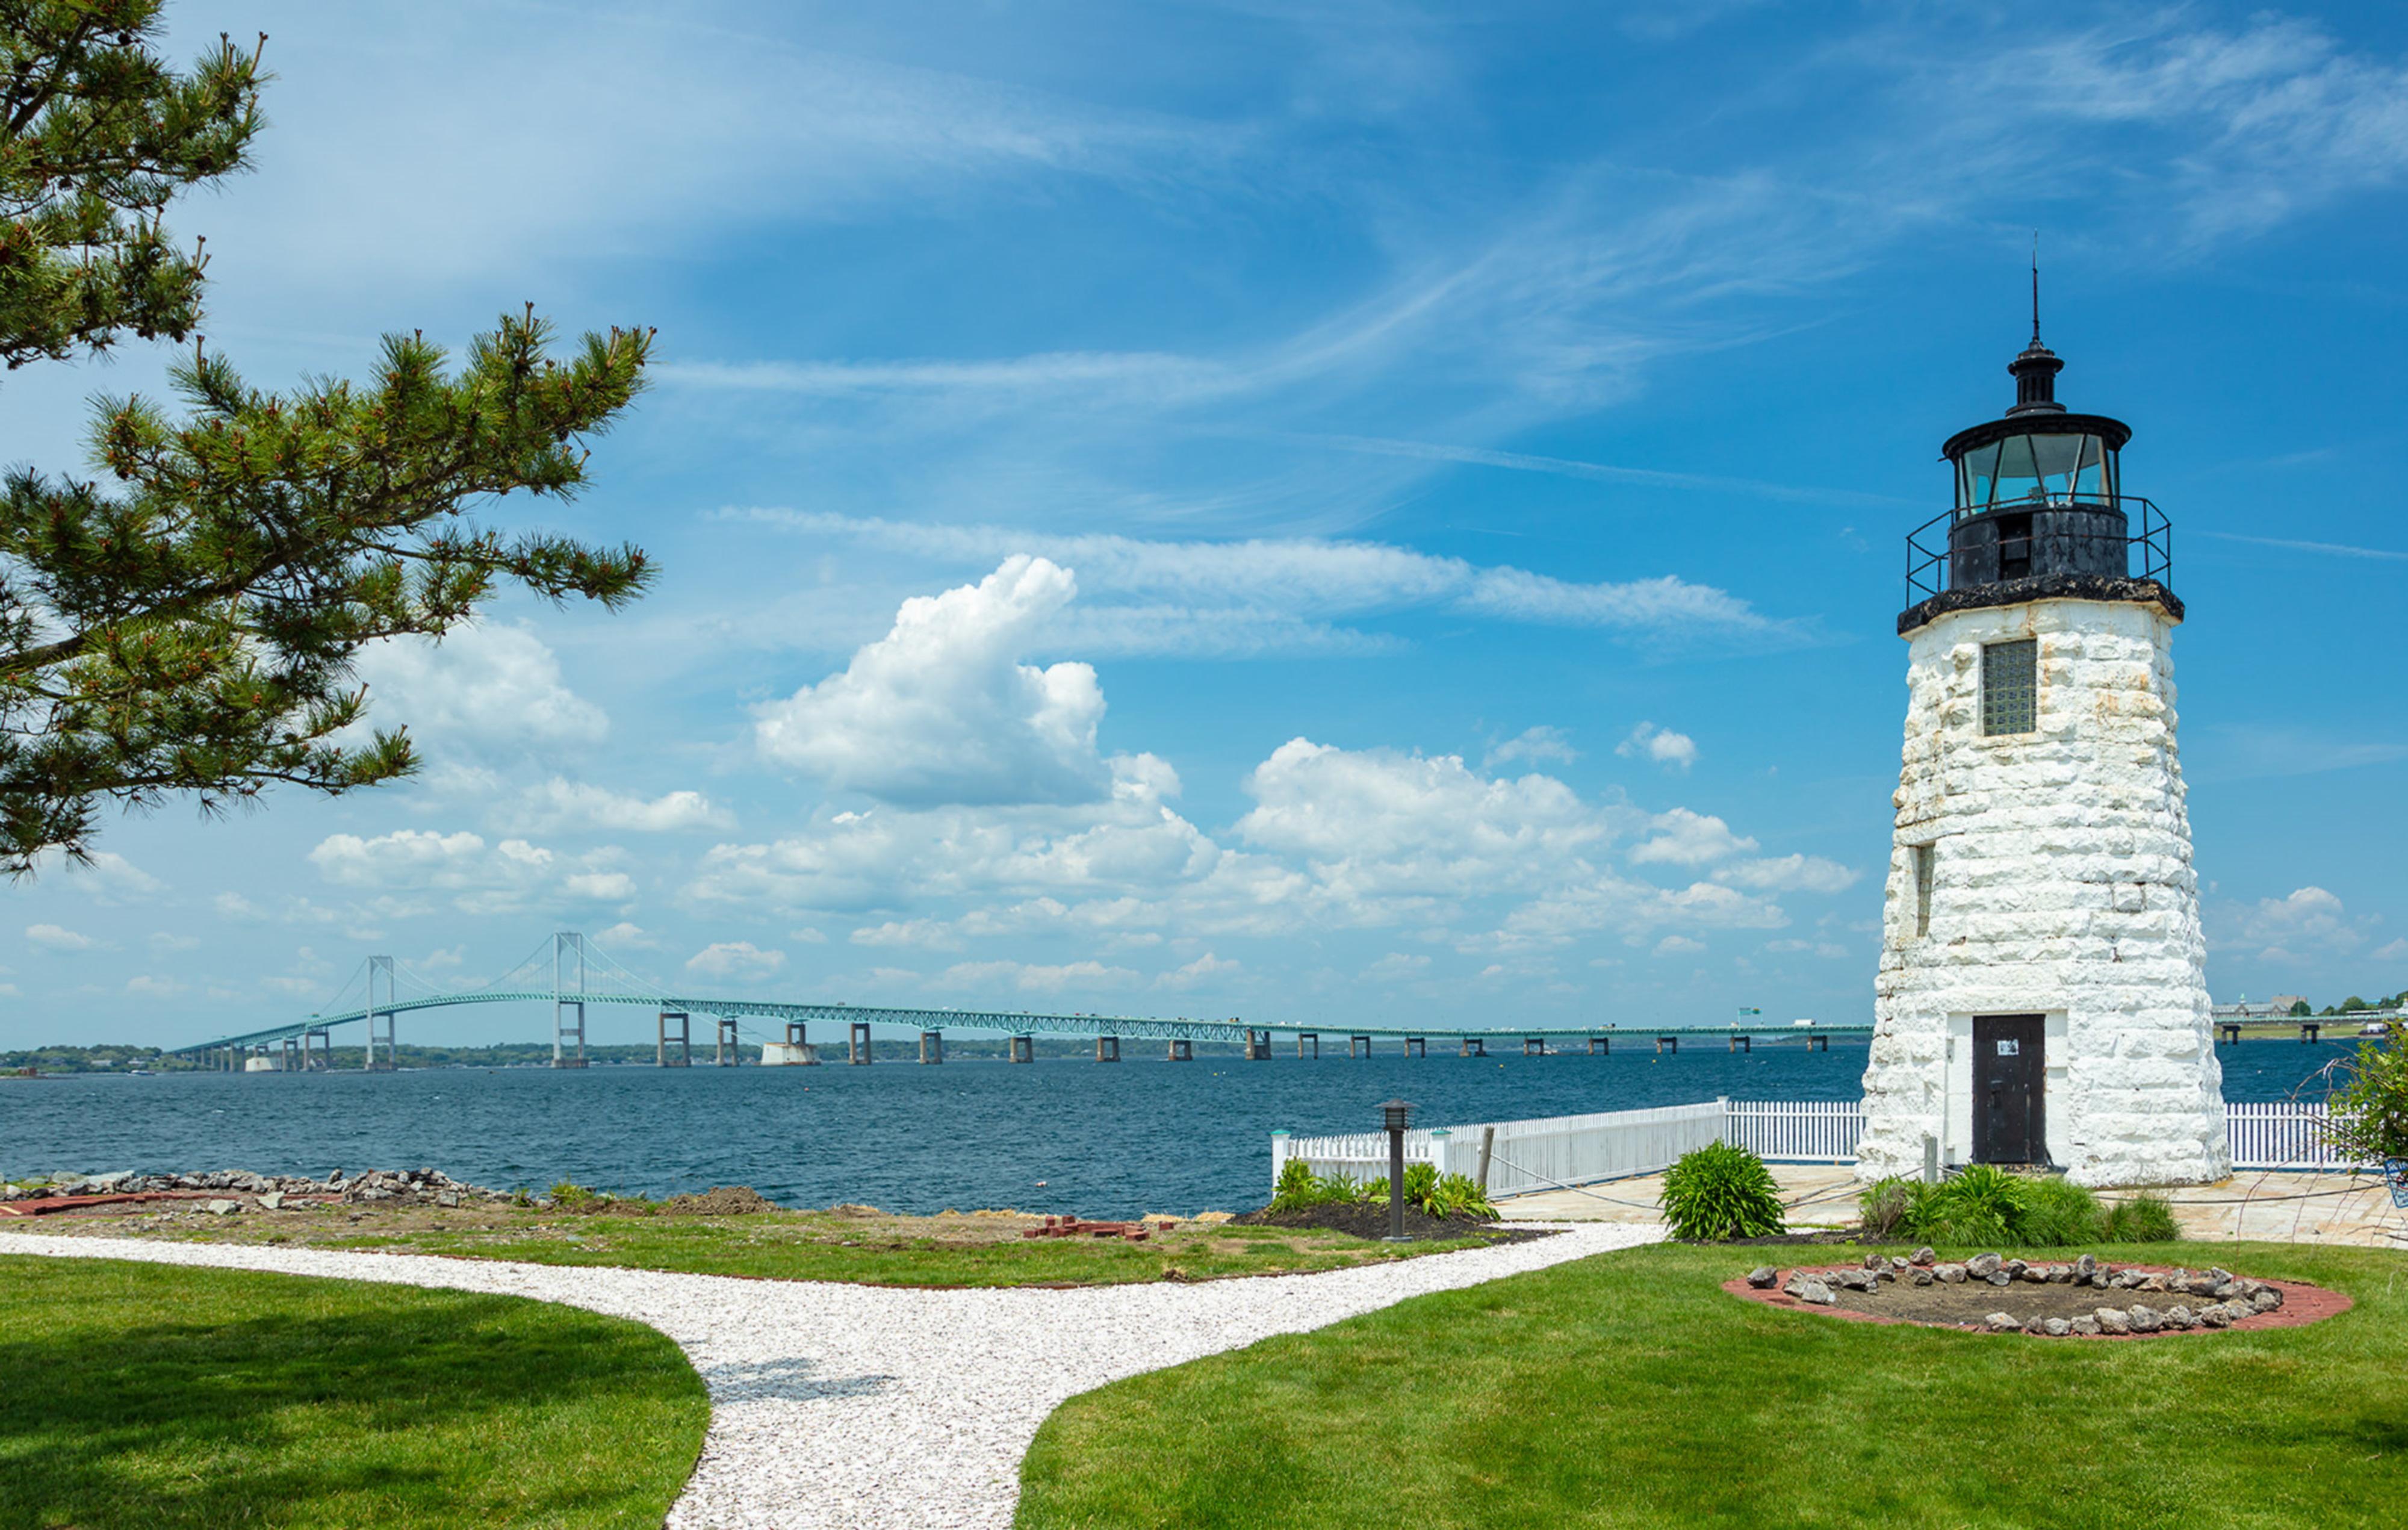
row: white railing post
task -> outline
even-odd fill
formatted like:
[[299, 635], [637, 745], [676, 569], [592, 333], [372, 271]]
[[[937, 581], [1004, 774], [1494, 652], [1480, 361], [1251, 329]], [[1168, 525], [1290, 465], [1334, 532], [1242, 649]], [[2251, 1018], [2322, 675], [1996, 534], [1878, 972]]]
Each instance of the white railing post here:
[[1283, 1130], [1271, 1133], [1271, 1183], [1274, 1194], [1288, 1157], [1292, 1140], [1290, 1133]]

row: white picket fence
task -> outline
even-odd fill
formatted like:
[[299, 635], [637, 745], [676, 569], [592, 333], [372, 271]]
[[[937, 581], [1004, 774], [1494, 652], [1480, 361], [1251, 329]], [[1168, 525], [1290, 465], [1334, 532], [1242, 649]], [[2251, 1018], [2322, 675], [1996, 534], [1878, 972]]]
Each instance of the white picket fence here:
[[[1477, 1176], [1484, 1138], [1492, 1145], [1487, 1181], [1491, 1195], [1506, 1195], [1661, 1171], [1689, 1150], [1722, 1139], [1775, 1162], [1852, 1162], [1863, 1127], [1862, 1101], [1776, 1102], [1718, 1100], [1693, 1104], [1408, 1131], [1404, 1143], [1406, 1162], [1432, 1163], [1440, 1172]], [[2328, 1113], [2321, 1104], [2281, 1102], [2227, 1104], [2233, 1167], [2249, 1170], [2337, 1171], [2352, 1166], [2331, 1148], [2323, 1132]], [[1301, 1159], [1318, 1175], [1373, 1180], [1389, 1173], [1388, 1142], [1384, 1132], [1311, 1137], [1273, 1133], [1271, 1173], [1274, 1185], [1288, 1160]]]
[[[1408, 1131], [1404, 1145], [1407, 1162], [1430, 1162], [1440, 1172], [1477, 1176], [1483, 1140], [1491, 1143], [1487, 1183], [1493, 1195], [1504, 1195], [1650, 1172], [1669, 1165], [1684, 1153], [1716, 1141], [1726, 1131], [1723, 1101], [1684, 1105]], [[1273, 1183], [1289, 1159], [1303, 1159], [1315, 1174], [1368, 1180], [1387, 1176], [1390, 1148], [1384, 1132], [1317, 1137], [1294, 1137], [1283, 1133], [1272, 1135]]]
[[2237, 1169], [2325, 1171], [2353, 1167], [2346, 1155], [2337, 1153], [2324, 1133], [2329, 1115], [2323, 1104], [2278, 1102], [2243, 1104], [2227, 1103], [2228, 1133], [2233, 1165]]
[[1853, 1161], [1863, 1127], [1861, 1100], [1810, 1102], [1726, 1101], [1727, 1127], [1724, 1140], [1749, 1149], [1767, 1161], [1837, 1162]]

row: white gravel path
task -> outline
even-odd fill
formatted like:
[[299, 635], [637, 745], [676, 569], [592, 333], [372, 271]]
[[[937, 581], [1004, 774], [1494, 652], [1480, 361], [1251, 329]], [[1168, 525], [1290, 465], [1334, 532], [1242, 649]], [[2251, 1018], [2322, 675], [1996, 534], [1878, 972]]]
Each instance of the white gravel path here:
[[672, 1530], [726, 1526], [804, 1527], [1009, 1527], [1016, 1506], [1018, 1467], [1039, 1424], [1064, 1399], [1120, 1378], [1379, 1309], [1415, 1295], [1467, 1286], [1663, 1237], [1661, 1227], [1589, 1223], [1543, 1239], [1328, 1273], [1061, 1290], [915, 1290], [374, 1253], [251, 1248], [17, 1234], [0, 1237], [0, 1251], [242, 1268], [527, 1296], [640, 1321], [674, 1338], [708, 1384], [713, 1411], [700, 1464], [667, 1521]]

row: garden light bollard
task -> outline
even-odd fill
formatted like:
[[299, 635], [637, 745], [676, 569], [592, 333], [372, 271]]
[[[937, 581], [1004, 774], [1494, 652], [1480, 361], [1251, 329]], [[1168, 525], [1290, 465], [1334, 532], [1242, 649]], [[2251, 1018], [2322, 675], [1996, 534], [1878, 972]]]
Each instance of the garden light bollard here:
[[1389, 1178], [1390, 1231], [1386, 1241], [1397, 1243], [1407, 1241], [1404, 1227], [1404, 1134], [1408, 1128], [1411, 1104], [1393, 1098], [1383, 1105], [1384, 1126], [1389, 1137], [1390, 1174]]

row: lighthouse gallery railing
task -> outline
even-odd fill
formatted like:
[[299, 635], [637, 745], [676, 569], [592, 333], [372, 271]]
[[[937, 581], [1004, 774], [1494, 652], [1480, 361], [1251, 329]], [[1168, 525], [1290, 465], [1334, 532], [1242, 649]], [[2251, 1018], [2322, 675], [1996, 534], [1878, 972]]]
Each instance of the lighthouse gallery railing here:
[[[2146, 497], [2058, 493], [1984, 507], [1982, 513], [2014, 510], [2040, 510], [2093, 507], [2123, 511], [2128, 519], [2128, 534], [2112, 540], [2125, 543], [2128, 577], [2172, 585], [2172, 536], [2170, 519]], [[1910, 607], [1951, 588], [1952, 555], [1948, 532], [1969, 512], [1954, 507], [1912, 530], [1907, 537], [1907, 603]], [[2081, 540], [2096, 540], [2097, 533], [2071, 533]]]

